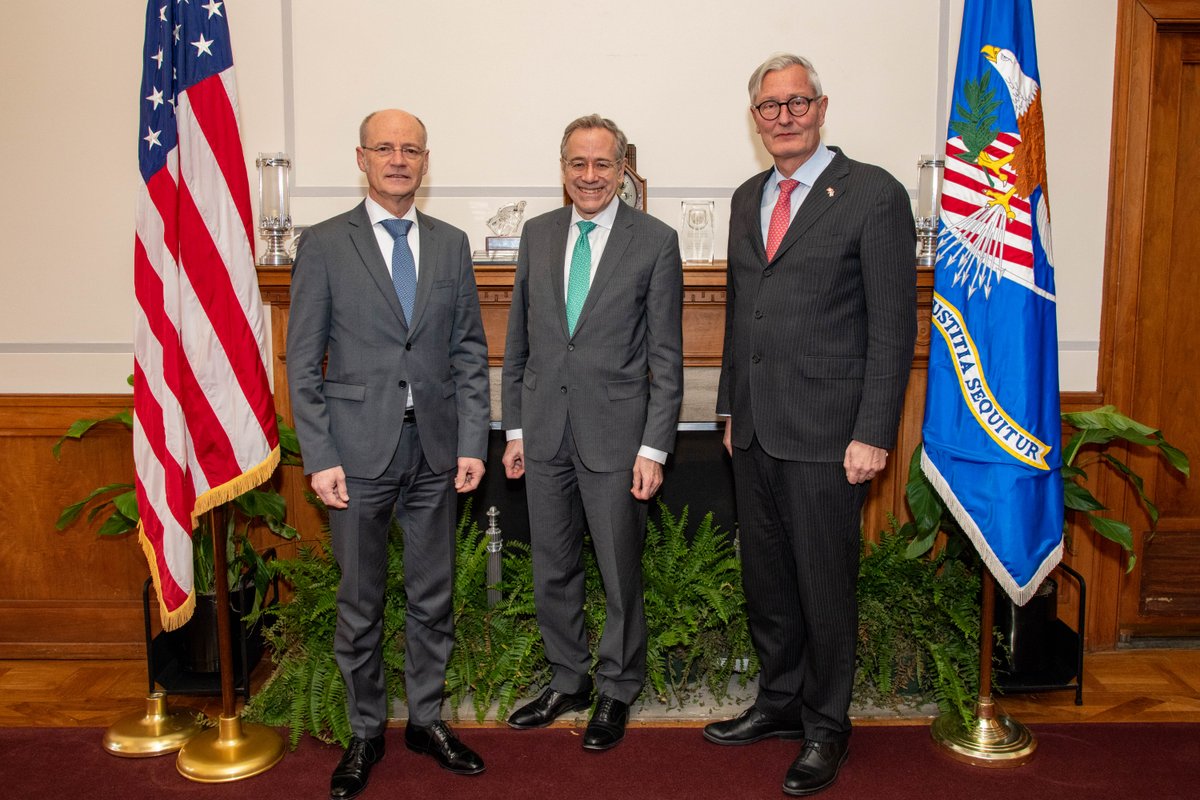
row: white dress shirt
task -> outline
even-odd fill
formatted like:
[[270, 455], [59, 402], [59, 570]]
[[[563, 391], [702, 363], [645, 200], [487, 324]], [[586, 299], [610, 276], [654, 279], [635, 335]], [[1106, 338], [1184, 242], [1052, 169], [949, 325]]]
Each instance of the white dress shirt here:
[[[366, 210], [385, 264], [390, 276], [392, 269], [392, 256], [395, 240], [381, 222], [396, 218], [368, 195], [365, 200]], [[406, 237], [414, 258], [415, 274], [419, 277], [420, 251], [420, 242], [419, 227], [414, 203], [401, 219], [411, 220], [411, 224]], [[410, 379], [405, 409], [413, 409], [413, 399]]]

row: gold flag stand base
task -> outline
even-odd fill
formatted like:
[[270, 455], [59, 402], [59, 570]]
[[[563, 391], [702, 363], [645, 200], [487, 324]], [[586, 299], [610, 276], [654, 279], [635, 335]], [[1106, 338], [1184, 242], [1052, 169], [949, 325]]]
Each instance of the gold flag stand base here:
[[998, 712], [990, 697], [981, 697], [977, 703], [975, 723], [967, 728], [957, 714], [942, 714], [931, 725], [931, 737], [952, 758], [975, 766], [995, 768], [1019, 767], [1031, 759], [1038, 744], [1031, 732], [1021, 723]]
[[975, 723], [966, 727], [957, 713], [942, 714], [931, 725], [931, 737], [948, 755], [956, 760], [981, 767], [1002, 768], [1022, 766], [1031, 759], [1036, 749], [1036, 741], [1030, 731], [1022, 724], [999, 712], [992, 699], [992, 673], [993, 637], [995, 597], [994, 577], [985, 568], [981, 580], [981, 631], [985, 632], [980, 641], [980, 688], [975, 710]]
[[245, 723], [236, 715], [221, 715], [217, 728], [207, 730], [195, 736], [178, 752], [177, 769], [185, 778], [204, 783], [232, 782], [257, 775], [271, 768], [284, 757], [283, 739], [273, 730], [261, 725]]
[[145, 715], [134, 714], [118, 720], [106, 731], [102, 741], [104, 749], [114, 755], [124, 757], [152, 757], [179, 751], [187, 741], [201, 731], [202, 727], [196, 713], [191, 711], [168, 712], [165, 692], [155, 691], [147, 695]]

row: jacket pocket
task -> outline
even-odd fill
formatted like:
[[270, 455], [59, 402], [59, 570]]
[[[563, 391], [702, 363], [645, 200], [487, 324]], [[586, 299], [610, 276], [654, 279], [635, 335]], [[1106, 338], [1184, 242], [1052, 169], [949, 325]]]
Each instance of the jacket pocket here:
[[325, 381], [323, 388], [323, 395], [327, 398], [335, 398], [362, 402], [365, 398], [365, 385], [341, 383], [329, 381]]
[[648, 375], [636, 378], [608, 382], [606, 389], [609, 400], [620, 400], [638, 397], [649, 393], [649, 386]]

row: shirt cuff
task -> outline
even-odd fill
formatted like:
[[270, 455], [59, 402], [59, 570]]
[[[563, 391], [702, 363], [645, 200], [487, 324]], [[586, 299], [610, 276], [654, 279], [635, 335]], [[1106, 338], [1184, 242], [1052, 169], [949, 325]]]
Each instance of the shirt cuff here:
[[519, 428], [515, 429], [505, 431], [506, 437], [506, 441], [510, 441], [523, 439], [523, 429]]
[[638, 455], [654, 461], [660, 464], [665, 464], [669, 453], [643, 445], [639, 448]]

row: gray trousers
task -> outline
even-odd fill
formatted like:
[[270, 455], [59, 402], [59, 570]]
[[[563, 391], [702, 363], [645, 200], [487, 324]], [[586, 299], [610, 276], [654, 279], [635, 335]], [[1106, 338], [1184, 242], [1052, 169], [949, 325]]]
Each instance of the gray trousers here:
[[591, 472], [579, 459], [568, 422], [559, 451], [551, 461], [525, 459], [527, 496], [530, 519], [535, 598], [538, 620], [553, 673], [551, 688], [572, 694], [586, 687], [591, 663], [584, 618], [585, 579], [582, 556], [584, 532], [590, 532], [606, 594], [606, 623], [598, 648], [597, 691], [629, 704], [640, 694], [645, 677], [646, 631], [641, 563], [648, 505], [631, 495], [633, 454], [629, 469], [611, 473]]
[[386, 585], [388, 530], [393, 511], [404, 532], [404, 582], [407, 595], [405, 681], [410, 723], [426, 726], [440, 719], [446, 667], [453, 644], [452, 592], [455, 551], [455, 497], [452, 472], [432, 473], [421, 451], [416, 424], [406, 423], [395, 455], [384, 474], [372, 481], [348, 477], [349, 508], [329, 510], [333, 549], [342, 574], [337, 596], [336, 658], [346, 683], [349, 718], [354, 735], [367, 738], [383, 734], [388, 718], [388, 694], [385, 686], [381, 644]]

